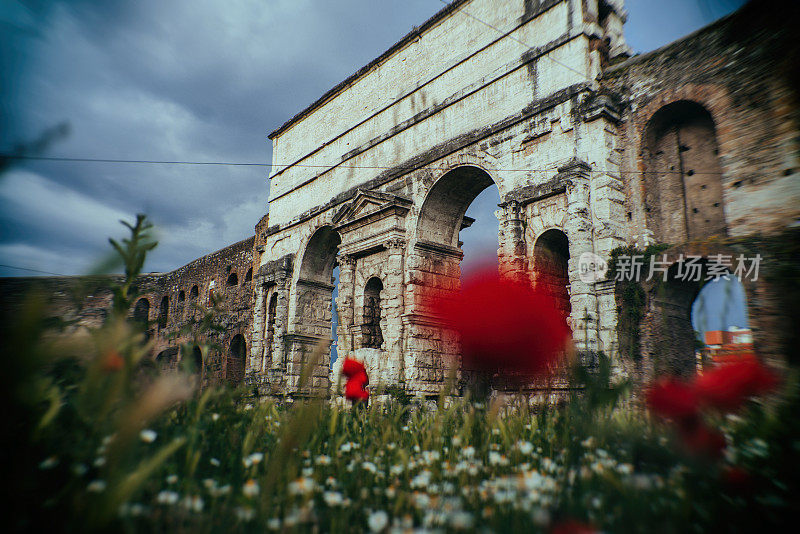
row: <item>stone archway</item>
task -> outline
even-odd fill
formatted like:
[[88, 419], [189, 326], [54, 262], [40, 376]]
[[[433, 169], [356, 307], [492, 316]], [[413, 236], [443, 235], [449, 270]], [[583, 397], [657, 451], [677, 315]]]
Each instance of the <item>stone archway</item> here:
[[[736, 258], [736, 252], [722, 247], [676, 247], [658, 255], [656, 259], [662, 268], [667, 268], [665, 280], [662, 272], [643, 284], [644, 298], [643, 316], [640, 324], [641, 340], [642, 371], [649, 377], [665, 374], [690, 376], [696, 372], [698, 352], [701, 348], [697, 338], [692, 318], [693, 306], [704, 287], [717, 275], [712, 272], [731, 274], [732, 269], [709, 268], [719, 257]], [[744, 310], [752, 319], [754, 307], [750, 301], [757, 283], [743, 279], [741, 286]]]
[[660, 242], [677, 243], [709, 237], [715, 235], [725, 235], [727, 231], [724, 209], [723, 193], [716, 128], [712, 116], [706, 108], [694, 101], [682, 100], [661, 107], [649, 120], [646, 127], [642, 144], [644, 149], [645, 211], [648, 225]]
[[691, 308], [703, 284], [702, 281], [683, 280], [679, 277], [678, 264], [674, 264], [668, 271], [667, 281], [653, 286], [648, 293], [649, 306], [645, 317], [648, 333], [647, 354], [652, 363], [655, 374], [672, 374], [680, 376], [691, 376], [695, 369], [695, 336], [691, 318]]
[[[328, 388], [328, 372], [330, 365], [330, 344], [335, 334], [332, 330], [332, 301], [335, 287], [334, 270], [337, 264], [337, 254], [341, 238], [338, 232], [331, 226], [326, 225], [317, 229], [309, 240], [302, 257], [295, 286], [295, 303], [293, 321], [294, 331], [287, 335], [289, 350], [287, 370], [288, 381], [291, 388], [296, 388], [303, 365], [311, 363], [315, 367], [311, 375], [311, 390], [316, 391]], [[320, 360], [315, 362], [308, 361], [311, 354], [320, 343], [328, 346], [328, 350], [324, 351]]]
[[412, 283], [416, 286], [413, 301], [416, 308], [424, 312], [425, 302], [441, 296], [460, 287], [460, 265], [464, 252], [460, 249], [459, 232], [474, 222], [464, 214], [478, 195], [486, 189], [496, 184], [487, 171], [475, 166], [461, 166], [447, 172], [435, 183], [426, 196], [421, 209], [416, 228], [416, 243], [411, 255], [417, 257], [417, 268], [412, 275]]
[[406, 291], [413, 310], [408, 318], [407, 337], [415, 342], [407, 344], [406, 361], [413, 362], [414, 371], [410, 373], [412, 389], [426, 393], [438, 393], [453, 366], [460, 366], [460, 348], [456, 334], [445, 327], [436, 315], [430, 305], [440, 299], [444, 299], [460, 288], [461, 262], [464, 253], [460, 247], [459, 232], [473, 221], [465, 215], [470, 205], [480, 193], [489, 187], [497, 185], [494, 179], [484, 170], [476, 166], [466, 165], [448, 171], [431, 187], [425, 198], [417, 221], [414, 244], [409, 253], [410, 283]]

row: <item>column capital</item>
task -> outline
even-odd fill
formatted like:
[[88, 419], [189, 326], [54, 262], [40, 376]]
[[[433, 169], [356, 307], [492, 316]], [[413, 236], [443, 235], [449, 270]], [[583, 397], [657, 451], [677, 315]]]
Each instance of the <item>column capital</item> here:
[[591, 170], [591, 165], [585, 161], [575, 158], [574, 158], [558, 168], [558, 172], [561, 177], [566, 179], [569, 178], [588, 177], [589, 173]]
[[387, 248], [392, 251], [396, 251], [401, 250], [405, 248], [407, 243], [405, 239], [396, 237], [390, 239], [386, 242]]
[[356, 259], [353, 255], [347, 254], [337, 256], [338, 263], [342, 268], [346, 268], [351, 269], [355, 268], [356, 263]]

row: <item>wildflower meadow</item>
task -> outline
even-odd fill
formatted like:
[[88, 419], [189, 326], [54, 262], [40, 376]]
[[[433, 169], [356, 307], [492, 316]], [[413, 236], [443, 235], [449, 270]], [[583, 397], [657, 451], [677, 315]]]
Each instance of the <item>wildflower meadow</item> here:
[[[215, 532], [722, 532], [783, 531], [798, 508], [799, 399], [795, 369], [769, 370], [755, 356], [710, 370], [691, 382], [665, 376], [652, 384], [637, 384], [612, 373], [612, 358], [601, 353], [590, 369], [574, 358], [559, 367], [569, 385], [560, 396], [545, 389], [535, 401], [523, 394], [489, 395], [478, 386], [459, 396], [448, 386], [439, 397], [426, 402], [407, 396], [399, 386], [386, 391], [371, 387], [365, 370], [357, 361], [345, 362], [347, 401], [326, 398], [271, 399], [254, 397], [250, 389], [223, 385], [201, 388], [189, 370], [158, 373], [142, 367], [150, 351], [139, 326], [125, 318], [136, 295], [135, 280], [153, 243], [147, 221], [142, 217], [130, 227], [131, 237], [114, 244], [127, 276], [115, 292], [114, 310], [99, 329], [57, 336], [45, 317], [42, 300], [31, 295], [16, 324], [4, 326], [6, 421], [3, 428], [7, 522], [14, 531]], [[497, 325], [509, 331], [494, 340], [477, 329], [466, 345], [478, 347], [472, 355], [498, 352], [494, 374], [514, 364], [507, 339], [537, 344], [540, 351], [554, 351], [553, 330], [532, 338], [524, 315], [521, 321]], [[488, 306], [505, 291], [492, 288], [480, 294]], [[537, 364], [521, 368], [541, 375], [551, 368]], [[213, 308], [202, 310], [203, 320], [213, 327]], [[215, 348], [198, 339], [204, 357]]]

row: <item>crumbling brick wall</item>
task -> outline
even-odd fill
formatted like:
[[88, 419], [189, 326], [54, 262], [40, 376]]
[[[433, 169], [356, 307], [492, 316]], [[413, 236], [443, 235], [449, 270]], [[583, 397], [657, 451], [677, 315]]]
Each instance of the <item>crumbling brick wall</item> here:
[[[746, 253], [748, 257], [764, 256], [760, 280], [745, 284], [748, 310], [758, 352], [776, 362], [785, 354], [786, 323], [776, 304], [780, 297], [769, 277], [775, 255], [747, 238], [757, 234], [776, 235], [800, 222], [800, 109], [797, 89], [800, 70], [800, 48], [788, 22], [800, 14], [796, 2], [752, 2], [743, 9], [679, 41], [605, 69], [600, 82], [620, 106], [622, 123], [619, 129], [620, 166], [624, 181], [628, 239], [642, 247], [654, 241], [674, 245], [667, 253], [672, 261], [680, 254], [708, 256], [710, 250], [726, 250], [728, 255]], [[691, 335], [691, 305], [702, 284], [689, 288], [673, 284], [665, 288], [648, 290], [645, 317], [641, 326], [643, 358], [653, 360], [660, 346], [673, 371], [686, 371], [695, 352], [691, 346], [679, 347], [674, 334]]]
[[[149, 273], [141, 275], [135, 284], [138, 295], [129, 312], [130, 319], [142, 325], [152, 345], [151, 358], [142, 364], [154, 367], [178, 368], [186, 357], [195, 358], [195, 343], [207, 343], [213, 346], [199, 370], [204, 384], [227, 380], [238, 384], [244, 377], [244, 366], [249, 355], [252, 324], [252, 279], [254, 236], [210, 254], [168, 273]], [[0, 279], [0, 297], [3, 303], [3, 314], [7, 318], [19, 311], [24, 304], [26, 296], [34, 292], [43, 296], [47, 303], [48, 322], [66, 333], [72, 333], [83, 327], [98, 328], [110, 312], [113, 299], [112, 285], [122, 281], [122, 276], [10, 278]], [[222, 331], [200, 332], [197, 322], [212, 304], [212, 294], [218, 302], [215, 321]], [[234, 362], [235, 357], [241, 359], [241, 364]], [[180, 349], [186, 343], [186, 352]]]

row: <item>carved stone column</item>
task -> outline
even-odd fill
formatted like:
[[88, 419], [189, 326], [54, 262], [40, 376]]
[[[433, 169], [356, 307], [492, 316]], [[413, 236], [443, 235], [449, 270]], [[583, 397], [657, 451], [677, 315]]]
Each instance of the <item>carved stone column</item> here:
[[344, 358], [352, 355], [354, 348], [354, 340], [352, 332], [356, 325], [354, 320], [355, 304], [354, 299], [356, 260], [352, 255], [339, 255], [338, 262], [340, 271], [339, 278], [338, 295], [336, 299], [336, 305], [338, 318], [337, 333], [337, 348], [338, 358]]
[[383, 329], [385, 346], [392, 377], [397, 384], [405, 384], [405, 366], [403, 348], [404, 327], [402, 317], [405, 312], [405, 301], [404, 297], [405, 285], [404, 281], [406, 240], [398, 238], [388, 240], [388, 264], [384, 289], [382, 293], [382, 315], [385, 325]]
[[518, 201], [510, 200], [499, 205], [503, 213], [500, 224], [501, 234], [501, 244], [498, 262], [499, 270], [502, 274], [511, 278], [522, 280], [526, 275], [526, 247], [524, 238], [525, 226], [522, 207]]
[[[263, 375], [257, 380], [260, 394], [271, 394], [282, 390], [286, 368], [285, 339], [288, 325], [289, 291], [293, 269], [294, 255], [287, 255], [279, 259], [262, 265], [254, 278], [257, 284], [255, 316], [252, 334], [252, 352], [257, 360], [258, 370], [254, 366], [251, 372]], [[267, 310], [273, 290], [277, 295], [275, 321], [272, 346], [266, 346]]]
[[579, 260], [583, 253], [594, 253], [594, 229], [590, 201], [590, 184], [589, 179], [591, 167], [585, 162], [578, 160], [573, 160], [558, 169], [566, 184], [568, 220], [565, 229], [569, 242], [569, 270], [571, 312], [569, 321], [573, 331], [573, 337], [579, 350], [586, 351], [597, 351], [598, 329], [597, 297], [593, 283], [583, 282], [580, 277]]

